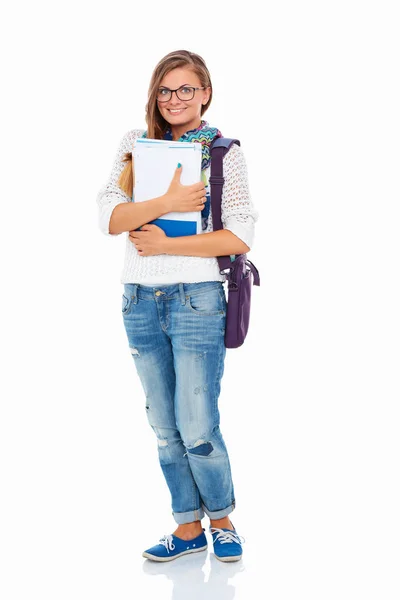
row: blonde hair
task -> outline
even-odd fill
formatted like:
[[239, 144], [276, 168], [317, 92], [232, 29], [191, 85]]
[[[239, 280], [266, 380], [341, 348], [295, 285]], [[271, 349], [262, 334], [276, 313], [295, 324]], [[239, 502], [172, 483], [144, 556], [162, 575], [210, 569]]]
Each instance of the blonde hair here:
[[[210, 74], [203, 58], [197, 54], [186, 50], [178, 50], [169, 53], [160, 60], [154, 70], [150, 82], [146, 107], [147, 137], [151, 139], [163, 139], [165, 133], [169, 124], [162, 116], [158, 108], [157, 101], [157, 94], [162, 80], [167, 73], [176, 68], [180, 68], [185, 67], [191, 69], [199, 78], [201, 87], [210, 88], [210, 95], [206, 104], [202, 105], [201, 110], [201, 117], [205, 113], [212, 101], [212, 87]], [[134, 184], [134, 173], [132, 155], [132, 151], [124, 154], [122, 161], [126, 164], [118, 180], [118, 185], [128, 196], [132, 197]]]

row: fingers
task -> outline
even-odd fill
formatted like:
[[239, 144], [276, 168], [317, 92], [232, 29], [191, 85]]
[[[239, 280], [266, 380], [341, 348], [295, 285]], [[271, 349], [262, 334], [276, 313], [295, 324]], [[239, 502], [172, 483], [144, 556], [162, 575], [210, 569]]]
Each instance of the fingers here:
[[200, 203], [196, 208], [197, 210], [202, 211], [204, 209], [206, 201], [206, 197], [204, 196], [200, 199]]
[[189, 187], [191, 187], [193, 192], [203, 191], [204, 193], [205, 189], [205, 186], [203, 182], [200, 182], [193, 184]]
[[178, 165], [175, 171], [173, 179], [174, 180], [179, 182], [180, 180], [182, 170], [182, 166], [179, 162]]
[[[205, 191], [205, 187], [204, 183], [201, 181], [186, 187], [190, 188], [189, 187], [194, 191]], [[174, 180], [180, 182], [180, 179], [182, 171], [182, 167], [181, 163], [177, 163], [179, 164], [175, 170], [174, 176]]]
[[204, 194], [194, 199], [195, 209], [196, 210], [201, 210], [204, 208], [206, 201], [206, 197]]
[[205, 189], [191, 193], [190, 196], [190, 200], [197, 201], [197, 202], [204, 201], [205, 203], [206, 198]]

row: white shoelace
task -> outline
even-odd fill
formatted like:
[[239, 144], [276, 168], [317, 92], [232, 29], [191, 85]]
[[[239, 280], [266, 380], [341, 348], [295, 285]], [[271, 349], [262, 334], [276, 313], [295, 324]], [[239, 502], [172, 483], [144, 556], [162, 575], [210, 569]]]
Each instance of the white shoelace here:
[[160, 539], [160, 543], [165, 546], [168, 553], [171, 549], [172, 551], [175, 549], [175, 545], [173, 543], [173, 539], [172, 535], [165, 535]]
[[235, 542], [241, 544], [246, 540], [233, 531], [224, 531], [223, 529], [211, 527], [209, 532], [212, 534], [218, 532], [218, 533], [215, 539], [216, 541], [218, 540], [222, 543], [230, 543]]

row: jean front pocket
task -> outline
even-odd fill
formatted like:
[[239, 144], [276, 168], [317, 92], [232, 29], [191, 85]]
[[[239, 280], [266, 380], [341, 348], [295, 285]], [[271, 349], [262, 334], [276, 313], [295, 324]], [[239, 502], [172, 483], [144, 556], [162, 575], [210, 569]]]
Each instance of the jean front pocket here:
[[122, 314], [124, 315], [128, 313], [131, 305], [132, 297], [127, 297], [123, 292], [122, 297]]
[[224, 291], [217, 288], [210, 288], [198, 293], [187, 296], [187, 305], [192, 313], [196, 314], [199, 316], [213, 316], [224, 315], [226, 310], [225, 304], [222, 295]]

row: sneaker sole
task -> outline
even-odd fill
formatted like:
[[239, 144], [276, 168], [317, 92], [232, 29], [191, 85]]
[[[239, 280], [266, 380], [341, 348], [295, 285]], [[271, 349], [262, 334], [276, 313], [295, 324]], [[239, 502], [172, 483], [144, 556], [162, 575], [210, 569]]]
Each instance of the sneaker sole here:
[[242, 556], [243, 555], [233, 556], [220, 557], [214, 553], [215, 557], [219, 560], [223, 562], [232, 562], [241, 560]]
[[207, 550], [208, 546], [204, 546], [204, 547], [194, 549], [186, 550], [180, 553], [173, 556], [163, 557], [158, 557], [149, 553], [143, 552], [142, 555], [144, 557], [157, 562], [164, 562], [173, 560], [187, 554], [192, 553], [199, 552]]

